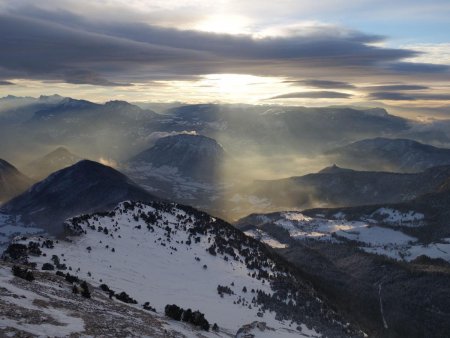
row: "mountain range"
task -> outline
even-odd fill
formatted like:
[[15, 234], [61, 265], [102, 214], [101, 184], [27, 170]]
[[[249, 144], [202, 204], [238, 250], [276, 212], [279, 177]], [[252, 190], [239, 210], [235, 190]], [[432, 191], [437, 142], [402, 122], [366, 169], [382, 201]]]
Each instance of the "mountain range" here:
[[408, 139], [373, 138], [361, 140], [336, 149], [330, 150], [328, 153], [334, 160], [338, 164], [362, 170], [380, 170], [400, 172], [417, 172], [425, 170], [432, 167], [446, 165], [450, 165], [450, 149], [446, 148], [440, 148]]
[[[267, 105], [259, 106], [231, 104], [210, 104], [182, 105], [169, 109], [158, 114], [151, 110], [123, 101], [112, 101], [102, 104], [55, 95], [36, 98], [7, 97], [0, 99], [3, 106], [0, 110], [0, 141], [3, 146], [1, 156], [12, 159], [21, 166], [22, 158], [15, 159], [16, 153], [32, 155], [62, 144], [72, 149], [85, 149], [81, 157], [90, 158], [111, 158], [117, 162], [127, 161], [131, 154], [136, 154], [150, 147], [153, 133], [171, 133], [194, 132], [215, 139], [234, 157], [254, 155], [299, 154], [309, 156], [367, 138], [382, 137], [396, 138], [403, 137], [450, 146], [450, 137], [442, 127], [443, 123], [424, 126], [420, 123], [392, 115], [383, 109], [344, 107], [330, 107], [314, 108]], [[321, 133], [314, 132], [321, 129]]]
[[[0, 99], [0, 156], [11, 161], [31, 179], [5, 161], [0, 161], [0, 247], [5, 249], [0, 264], [0, 318], [0, 336], [22, 335], [65, 336], [238, 337], [446, 337], [450, 331], [450, 226], [450, 176], [448, 120], [425, 124], [389, 114], [384, 108], [333, 107], [311, 108], [268, 105], [210, 104], [169, 105], [157, 112], [122, 101], [98, 103], [55, 95], [32, 98], [7, 97]], [[220, 218], [235, 221], [233, 225]]]
[[438, 166], [416, 173], [400, 173], [376, 171], [360, 171], [343, 168], [334, 165], [323, 169], [316, 173], [276, 180], [255, 181], [243, 189], [243, 196], [253, 196], [267, 203], [260, 209], [273, 210], [286, 210], [295, 209], [299, 210], [317, 207], [326, 207], [349, 206], [402, 202], [411, 200], [419, 196], [436, 191], [450, 176], [450, 166]]

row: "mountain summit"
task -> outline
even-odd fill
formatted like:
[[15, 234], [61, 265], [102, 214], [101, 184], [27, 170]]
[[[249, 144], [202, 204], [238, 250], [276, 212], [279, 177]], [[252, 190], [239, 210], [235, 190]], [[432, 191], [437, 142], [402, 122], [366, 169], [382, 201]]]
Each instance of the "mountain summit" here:
[[82, 160], [74, 165], [59, 171], [51, 175], [44, 180], [34, 185], [27, 191], [9, 202], [2, 207], [3, 211], [10, 214], [19, 214], [26, 221], [35, 223], [51, 233], [58, 234], [62, 232], [62, 223], [66, 218], [83, 213], [104, 210], [124, 200], [135, 200], [148, 201], [156, 199], [137, 185], [127, 177], [114, 169], [89, 160]]
[[324, 174], [336, 174], [345, 173], [349, 173], [353, 172], [353, 170], [339, 167], [335, 164], [331, 165], [333, 166], [326, 167], [323, 169], [319, 171], [319, 173]]
[[200, 181], [210, 182], [215, 180], [226, 156], [223, 148], [216, 140], [202, 135], [178, 134], [179, 135], [168, 136], [158, 140], [153, 147], [140, 153], [130, 160], [132, 165], [137, 165], [140, 163], [150, 164], [154, 168], [166, 167], [175, 168], [178, 172], [180, 176], [187, 177]]

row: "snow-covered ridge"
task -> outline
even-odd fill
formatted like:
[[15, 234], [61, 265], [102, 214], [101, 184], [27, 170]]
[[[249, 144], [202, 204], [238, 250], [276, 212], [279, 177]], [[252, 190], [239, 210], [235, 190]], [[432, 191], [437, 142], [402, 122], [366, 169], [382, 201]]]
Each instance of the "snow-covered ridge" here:
[[[38, 256], [29, 256], [29, 261], [35, 263], [39, 269], [46, 263], [54, 264], [54, 256], [58, 257], [60, 264], [66, 266], [67, 270], [94, 285], [107, 284], [109, 288], [117, 292], [124, 291], [138, 302], [137, 307], [148, 301], [160, 313], [164, 313], [164, 308], [168, 303], [203, 312], [211, 325], [216, 322], [223, 334], [234, 335], [240, 327], [255, 321], [263, 321], [281, 335], [307, 337], [323, 335], [337, 337], [353, 336], [355, 332], [346, 325], [340, 324], [339, 317], [322, 302], [311, 288], [293, 275], [280, 259], [263, 245], [224, 222], [191, 208], [175, 204], [123, 202], [111, 211], [72, 218], [66, 222], [67, 230], [73, 234], [68, 241], [53, 242], [53, 248], [41, 246], [46, 239], [38, 237], [18, 240], [16, 244], [29, 245], [30, 241], [39, 243], [42, 254]], [[218, 292], [219, 286], [226, 287], [227, 292]]]

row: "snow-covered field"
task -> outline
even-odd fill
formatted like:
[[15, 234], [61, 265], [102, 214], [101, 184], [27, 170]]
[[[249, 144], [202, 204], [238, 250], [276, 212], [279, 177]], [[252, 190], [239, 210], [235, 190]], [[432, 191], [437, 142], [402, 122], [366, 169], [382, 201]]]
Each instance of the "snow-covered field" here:
[[424, 215], [420, 213], [413, 211], [403, 212], [390, 208], [381, 208], [372, 213], [371, 217], [375, 217], [380, 220], [384, 223], [394, 226], [417, 227], [424, 225], [423, 221]]
[[[213, 255], [207, 252], [213, 239], [211, 235], [192, 237], [189, 245], [189, 230], [195, 220], [190, 219], [183, 210], [176, 209], [159, 212], [160, 217], [150, 229], [142, 219], [135, 220], [136, 211], [127, 210], [122, 203], [115, 211], [114, 215], [93, 216], [79, 224], [87, 234], [70, 238], [73, 242], [59, 241], [53, 249], [42, 248], [46, 256], [30, 257], [30, 260], [37, 263], [39, 268], [54, 255], [58, 255], [60, 262], [67, 265], [72, 273], [95, 285], [106, 284], [117, 293], [124, 291], [141, 304], [148, 301], [160, 313], [164, 313], [164, 307], [168, 304], [176, 304], [182, 307], [202, 311], [210, 324], [217, 323], [223, 332], [232, 335], [243, 325], [257, 321], [264, 321], [270, 327], [275, 329], [273, 337], [277, 336], [278, 331], [283, 332], [283, 337], [316, 337], [320, 335], [302, 325], [302, 332], [296, 331], [297, 325], [276, 320], [274, 313], [266, 311], [262, 314], [258, 306], [251, 301], [255, 294], [251, 290], [262, 290], [267, 293], [272, 293], [268, 280], [251, 277], [252, 272], [242, 260], [225, 259], [219, 255]], [[229, 286], [233, 294], [220, 296], [217, 291], [218, 285]], [[144, 204], [137, 213], [142, 214], [154, 214], [157, 210]], [[31, 241], [44, 241], [39, 238], [28, 239], [24, 243]], [[207, 336], [217, 336], [214, 332]]]
[[[400, 230], [402, 226], [422, 226], [423, 215], [412, 211], [404, 213], [391, 209], [381, 208], [371, 215], [382, 219], [383, 223], [400, 227], [394, 229], [382, 226], [372, 218], [362, 221], [349, 221], [345, 219], [345, 214], [341, 213], [335, 214], [333, 219], [326, 219], [318, 215], [314, 217], [309, 217], [299, 212], [294, 211], [281, 213], [277, 216], [258, 215], [258, 222], [263, 223], [269, 223], [287, 230], [292, 238], [297, 240], [312, 239], [324, 241], [342, 242], [346, 240], [356, 241], [360, 248], [368, 252], [388, 256], [395, 259], [411, 261], [421, 255], [425, 255], [434, 258], [441, 258], [450, 262], [450, 239], [445, 239], [440, 242], [427, 245], [420, 243], [417, 238], [408, 235]], [[263, 242], [275, 248], [284, 247], [275, 239], [259, 229], [247, 231], [248, 235], [259, 238]]]
[[265, 232], [259, 229], [255, 229], [255, 230], [244, 231], [246, 235], [256, 239], [274, 248], [285, 248], [288, 246], [287, 245], [280, 242]]
[[19, 216], [13, 216], [0, 213], [0, 255], [8, 245], [9, 242], [16, 236], [42, 234], [44, 233], [42, 229], [33, 227], [25, 226], [21, 221]]

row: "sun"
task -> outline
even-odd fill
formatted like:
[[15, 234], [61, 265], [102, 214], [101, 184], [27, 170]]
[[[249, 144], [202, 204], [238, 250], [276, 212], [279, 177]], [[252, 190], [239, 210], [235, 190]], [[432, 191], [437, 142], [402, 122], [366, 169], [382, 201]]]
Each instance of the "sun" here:
[[249, 20], [241, 16], [235, 15], [213, 15], [198, 23], [195, 27], [196, 31], [197, 30], [214, 33], [222, 33], [235, 35], [242, 34], [250, 34], [249, 27]]

